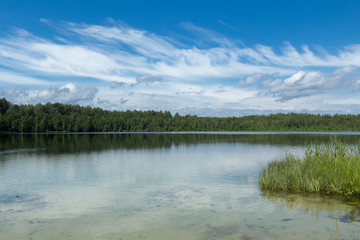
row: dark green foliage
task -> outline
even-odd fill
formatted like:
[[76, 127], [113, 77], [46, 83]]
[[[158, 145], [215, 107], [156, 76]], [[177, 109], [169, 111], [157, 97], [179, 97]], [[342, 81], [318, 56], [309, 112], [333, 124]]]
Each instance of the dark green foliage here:
[[103, 110], [99, 108], [84, 107], [77, 105], [72, 105], [57, 103], [53, 103], [30, 105], [20, 105], [12, 104], [4, 98], [0, 100], [0, 131], [7, 132], [118, 132], [181, 131], [360, 131], [360, 115], [323, 115], [301, 114], [290, 113], [286, 114], [256, 115], [240, 117], [234, 117], [220, 118], [214, 117], [180, 116], [177, 112], [173, 117], [169, 111], [162, 112], [150, 111], [113, 111]]
[[0, 114], [5, 114], [5, 112], [9, 109], [11, 104], [4, 98], [0, 99]]

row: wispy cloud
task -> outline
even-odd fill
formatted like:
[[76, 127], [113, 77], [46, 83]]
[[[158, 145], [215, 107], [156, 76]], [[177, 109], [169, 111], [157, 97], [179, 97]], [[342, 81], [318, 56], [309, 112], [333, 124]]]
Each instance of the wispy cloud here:
[[6, 70], [1, 70], [0, 68], [0, 84], [3, 85], [7, 85], [9, 84], [14, 85], [18, 85], [47, 86], [52, 83], [49, 81], [48, 81], [36, 78], [37, 77], [30, 77], [23, 74], [19, 73], [10, 72]]
[[[197, 108], [224, 108], [225, 104], [232, 105], [231, 109], [258, 109], [265, 99], [281, 109], [291, 109], [290, 105], [285, 104], [305, 97], [309, 98], [319, 94], [331, 93], [337, 89], [359, 87], [359, 76], [357, 69], [360, 65], [360, 45], [345, 46], [334, 54], [304, 46], [299, 49], [286, 42], [280, 50], [259, 44], [253, 47], [247, 47], [239, 41], [230, 39], [216, 32], [187, 23], [182, 23], [181, 27], [193, 34], [193, 41], [184, 42], [144, 30], [131, 27], [125, 24], [111, 20], [109, 25], [94, 25], [64, 22], [59, 25], [43, 18], [41, 22], [53, 27], [55, 38], [45, 38], [22, 29], [18, 29], [4, 37], [0, 37], [0, 83], [2, 95], [21, 102], [51, 101], [60, 101], [68, 103], [90, 103], [115, 107], [143, 108], [147, 107], [155, 109], [156, 103], [176, 109], [185, 108], [185, 102]], [[90, 79], [97, 84], [83, 87], [81, 82], [86, 82]], [[32, 86], [32, 90], [15, 87], [17, 85]], [[64, 85], [76, 81], [78, 85]], [[34, 90], [34, 86], [42, 86], [42, 89]], [[46, 85], [52, 86], [45, 90]]]
[[33, 71], [49, 74], [91, 77], [107, 81], [135, 82], [136, 76], [143, 75], [155, 75], [180, 79], [189, 79], [222, 77], [231, 78], [245, 76], [256, 72], [263, 73], [269, 73], [278, 72], [282, 74], [288, 74], [296, 68], [320, 66], [327, 67], [337, 67], [351, 65], [360, 66], [360, 46], [355, 45], [344, 48], [338, 55], [317, 55], [305, 45], [300, 52], [289, 43], [285, 43], [281, 54], [276, 54], [271, 47], [259, 45], [254, 48], [248, 48], [240, 47], [232, 41], [221, 35], [188, 23], [181, 24], [189, 30], [197, 32], [217, 46], [201, 49], [195, 46], [191, 46], [187, 48], [181, 48], [173, 44], [171, 40], [143, 30], [139, 30], [120, 24], [108, 27], [107, 26], [66, 23], [64, 32], [79, 40], [75, 42], [58, 43], [52, 40], [37, 37], [23, 30], [18, 30], [16, 34], [10, 37], [0, 39], [0, 63], [6, 67], [23, 68]]
[[237, 27], [229, 24], [224, 21], [220, 19], [221, 20], [217, 20], [217, 22], [229, 28], [233, 29], [237, 29]]
[[[108, 27], [104, 26], [68, 23], [64, 25], [67, 31], [61, 31], [70, 34], [72, 38], [76, 37], [77, 41], [61, 43], [48, 39], [37, 37], [23, 30], [19, 30], [11, 37], [0, 39], [0, 64], [9, 67], [22, 69], [50, 75], [64, 75], [95, 78], [107, 81], [134, 83], [136, 76], [148, 74], [180, 79], [190, 79], [226, 77], [237, 77], [255, 72], [272, 72], [276, 71], [288, 73], [288, 69], [277, 65], [289, 65], [287, 53], [283, 56], [277, 56], [269, 49], [265, 51], [263, 46], [256, 49], [244, 49], [239, 47], [226, 38], [201, 28], [191, 25], [192, 31], [197, 31], [208, 36], [212, 35], [211, 41], [215, 41], [220, 46], [204, 49], [200, 49], [195, 46], [184, 48], [177, 47], [166, 37], [161, 37], [148, 32], [121, 25], [117, 25]], [[271, 65], [265, 66], [265, 62], [276, 63]]]

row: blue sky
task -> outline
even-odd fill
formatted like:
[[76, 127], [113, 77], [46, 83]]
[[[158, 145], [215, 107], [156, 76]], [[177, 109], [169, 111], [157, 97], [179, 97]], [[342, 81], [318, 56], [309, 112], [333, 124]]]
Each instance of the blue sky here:
[[93, 106], [114, 110], [167, 110], [184, 114], [196, 114], [200, 116], [235, 116], [251, 114], [266, 114], [278, 112], [341, 113], [359, 114], [360, 108], [360, 30], [360, 1], [226, 1], [112, 1], [93, 1], [2, 0], [0, 8], [0, 95], [15, 103], [58, 102]]

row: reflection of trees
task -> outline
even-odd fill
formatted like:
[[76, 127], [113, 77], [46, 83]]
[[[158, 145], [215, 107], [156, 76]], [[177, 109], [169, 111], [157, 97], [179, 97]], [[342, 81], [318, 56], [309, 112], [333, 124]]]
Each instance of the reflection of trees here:
[[[112, 134], [0, 134], [0, 151], [8, 150], [27, 149], [31, 149], [62, 153], [87, 152], [99, 151], [115, 149], [140, 149], [163, 148], [169, 148], [173, 146], [186, 145], [192, 145], [208, 143], [229, 143], [263, 144], [291, 146], [304, 146], [304, 144], [316, 141], [322, 142], [326, 142], [330, 139], [329, 135], [297, 134], [222, 134], [202, 133], [198, 134], [194, 133], [180, 133], [176, 134], [170, 133], [136, 133], [132, 134], [128, 133], [116, 133]], [[338, 138], [345, 142], [352, 143], [357, 143], [360, 137], [356, 135], [339, 135]]]
[[295, 193], [275, 192], [264, 190], [266, 191], [262, 191], [262, 197], [280, 205], [283, 205], [293, 210], [298, 211], [303, 211], [307, 213], [315, 216], [317, 221], [321, 214], [325, 213], [330, 214], [330, 217], [345, 222], [349, 222], [360, 221], [360, 199], [356, 198], [349, 198], [340, 196], [328, 195], [305, 193]]

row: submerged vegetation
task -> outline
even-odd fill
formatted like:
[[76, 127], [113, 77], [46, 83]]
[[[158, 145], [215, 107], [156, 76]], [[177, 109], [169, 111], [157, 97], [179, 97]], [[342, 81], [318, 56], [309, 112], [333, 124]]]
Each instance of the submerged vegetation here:
[[239, 117], [199, 117], [195, 115], [190, 115], [182, 116], [177, 113], [173, 115], [168, 111], [112, 111], [82, 106], [57, 103], [53, 103], [30, 105], [22, 105], [12, 104], [3, 97], [0, 101], [0, 131], [5, 132], [140, 132], [142, 131], [147, 132], [152, 131], [156, 132], [165, 131], [359, 131], [360, 127], [360, 115], [322, 115], [290, 113], [286, 114], [281, 113], [268, 115], [255, 115]]
[[293, 154], [287, 153], [285, 159], [281, 161], [271, 161], [268, 166], [260, 171], [259, 180], [260, 187], [263, 189], [299, 192], [318, 192], [360, 196], [360, 144], [356, 147], [349, 146], [334, 138], [329, 144], [316, 144], [308, 145], [303, 159], [298, 158]]
[[342, 222], [360, 222], [360, 199], [352, 196], [335, 195], [331, 195], [318, 193], [294, 192], [278, 192], [263, 190], [262, 193], [262, 197], [267, 200], [271, 201], [278, 205], [284, 206], [295, 211], [302, 211], [312, 215], [318, 220], [320, 216], [324, 213], [328, 214], [334, 219], [338, 219]]

